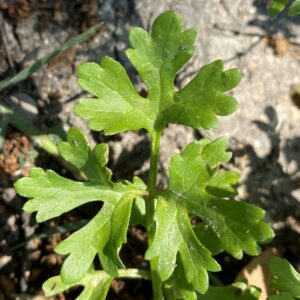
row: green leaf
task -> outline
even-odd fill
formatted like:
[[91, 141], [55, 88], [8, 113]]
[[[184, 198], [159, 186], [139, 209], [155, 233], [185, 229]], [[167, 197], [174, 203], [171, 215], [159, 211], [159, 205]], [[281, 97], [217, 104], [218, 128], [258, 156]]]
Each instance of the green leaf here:
[[[227, 141], [222, 138], [214, 141], [203, 139], [199, 142], [194, 142], [188, 145], [181, 154], [174, 155], [171, 160], [170, 169], [169, 190], [158, 191], [154, 216], [155, 226], [155, 232], [153, 241], [146, 253], [145, 258], [150, 260], [154, 258], [158, 259], [158, 272], [163, 282], [173, 277], [179, 258], [182, 263], [184, 272], [175, 276], [185, 276], [188, 284], [192, 285], [195, 290], [201, 293], [205, 293], [208, 287], [208, 271], [217, 272], [220, 268], [216, 261], [212, 258], [212, 254], [225, 250], [237, 258], [241, 258], [244, 252], [251, 255], [257, 255], [260, 250], [258, 243], [266, 241], [273, 237], [273, 231], [267, 224], [261, 221], [265, 213], [257, 207], [230, 199], [236, 193], [230, 185], [238, 180], [237, 174], [230, 171], [218, 170], [220, 164], [230, 160], [231, 153], [227, 152]], [[189, 217], [194, 215], [201, 219], [202, 223], [193, 228]], [[205, 238], [206, 231], [213, 233], [208, 241], [201, 243]]]
[[152, 126], [145, 107], [148, 107], [146, 99], [138, 95], [133, 86], [124, 68], [116, 61], [108, 57], [104, 57], [99, 65], [95, 63], [84, 63], [80, 64], [77, 70], [78, 82], [80, 86], [96, 96], [98, 98], [90, 99], [81, 99], [79, 104], [75, 108], [74, 112], [81, 117], [89, 120], [89, 127], [94, 130], [104, 130], [105, 134], [113, 134], [127, 130], [136, 130], [142, 128], [151, 130]]
[[110, 219], [114, 206], [110, 204], [105, 203], [98, 213], [89, 223], [79, 230], [70, 235], [68, 238], [63, 241], [55, 248], [55, 252], [62, 255], [66, 255], [70, 254], [65, 260], [61, 270], [61, 277], [63, 281], [68, 284], [78, 282], [87, 272], [90, 268], [97, 253], [97, 249], [92, 245], [96, 234], [101, 234], [104, 245], [107, 241], [107, 235], [106, 229], [109, 225]]
[[19, 179], [15, 184], [16, 191], [22, 196], [32, 199], [27, 201], [23, 208], [28, 212], [37, 212], [37, 222], [42, 222], [58, 216], [79, 206], [89, 202], [98, 200], [115, 203], [125, 194], [129, 192], [126, 187], [120, 184], [114, 185], [114, 187], [108, 187], [104, 185], [96, 185], [89, 183], [76, 182], [72, 180], [63, 177], [51, 170], [45, 171], [39, 168], [33, 168], [30, 172], [30, 177]]
[[71, 39], [64, 43], [53, 51], [49, 53], [45, 56], [26, 68], [13, 77], [0, 82], [0, 91], [5, 88], [9, 86], [13, 85], [28, 78], [34, 73], [38, 71], [58, 55], [64, 51], [77, 45], [82, 43], [89, 38], [99, 30], [103, 23], [100, 23], [90, 28], [86, 31]]
[[295, 300], [295, 298], [288, 293], [282, 293], [279, 295], [271, 296], [266, 299], [270, 300]]
[[123, 243], [127, 242], [127, 231], [129, 223], [133, 198], [131, 194], [130, 196], [124, 197], [114, 208], [111, 215], [110, 222], [108, 223], [109, 227], [106, 227], [107, 240], [105, 244], [103, 244], [103, 239], [100, 234], [96, 235], [93, 243], [94, 247], [98, 250], [99, 256], [102, 266], [106, 272], [110, 274], [115, 277], [118, 275], [118, 266], [123, 268], [125, 267], [119, 257], [119, 252]]
[[287, 260], [274, 256], [270, 258], [269, 265], [271, 272], [275, 278], [271, 283], [271, 287], [277, 290], [282, 293], [278, 299], [294, 299], [290, 297], [300, 298], [300, 275]]
[[209, 287], [208, 292], [204, 295], [198, 295], [198, 300], [215, 300], [219, 299], [226, 300], [254, 300], [259, 299], [261, 293], [257, 288], [250, 286], [243, 282], [238, 282], [229, 286], [221, 287], [215, 287], [213, 286]]
[[74, 233], [56, 247], [55, 250], [58, 254], [69, 255], [62, 266], [61, 275], [62, 280], [66, 283], [73, 283], [79, 281], [87, 272], [92, 264], [97, 252], [102, 266], [107, 273], [114, 277], [118, 276], [117, 268], [124, 266], [118, 255], [122, 243], [126, 242], [126, 235], [128, 227], [131, 208], [133, 197], [123, 197], [116, 205], [106, 203], [94, 218], [80, 230]]
[[56, 252], [63, 255], [71, 254], [64, 262], [61, 273], [63, 281], [67, 283], [74, 283], [80, 280], [86, 273], [91, 266], [97, 252], [104, 269], [113, 276], [117, 275], [117, 266], [124, 267], [118, 255], [120, 249], [123, 242], [126, 242], [126, 234], [130, 217], [133, 198], [140, 197], [145, 186], [140, 180], [135, 179], [133, 184], [128, 182], [113, 184], [109, 187], [105, 185], [97, 185], [90, 183], [83, 183], [70, 180], [60, 176], [52, 171], [45, 172], [41, 169], [31, 169], [30, 177], [20, 179], [15, 185], [18, 193], [26, 197], [33, 198], [25, 204], [24, 209], [29, 212], [37, 211], [37, 221], [43, 221], [60, 215], [76, 207], [88, 202], [98, 200], [104, 201], [104, 205], [98, 214], [86, 225], [57, 246]]
[[293, 16], [300, 14], [300, 0], [295, 0], [291, 5], [289, 8], [288, 13], [288, 15]]
[[232, 96], [224, 95], [224, 92], [228, 91], [237, 85], [241, 81], [241, 76], [238, 70], [234, 69], [223, 72], [223, 62], [218, 60], [200, 69], [197, 75], [181, 90], [175, 93], [173, 104], [165, 108], [161, 113], [157, 122], [157, 126], [160, 127], [165, 126], [165, 124], [169, 122], [189, 126], [195, 128], [204, 128], [208, 129], [218, 127], [219, 123], [216, 116], [225, 116], [234, 112], [238, 107], [238, 103]]
[[236, 189], [231, 186], [239, 182], [240, 175], [237, 173], [238, 172], [221, 170], [214, 175], [213, 175], [209, 181], [206, 186], [206, 189], [207, 193], [217, 197], [231, 197], [236, 195], [237, 193]]
[[142, 198], [136, 198], [134, 201], [131, 213], [130, 225], [134, 226], [135, 225], [140, 225], [144, 226], [145, 229], [146, 227], [146, 215], [145, 200]]
[[49, 278], [43, 285], [43, 290], [47, 298], [48, 297], [53, 296], [57, 294], [61, 293], [71, 288], [71, 287], [79, 285], [84, 287], [84, 288], [80, 295], [75, 300], [105, 300], [111, 283], [112, 279], [108, 274], [103, 271], [95, 271], [86, 274], [80, 281], [73, 284], [67, 284], [63, 282], [61, 277], [57, 276]]
[[71, 128], [68, 133], [67, 142], [61, 142], [58, 147], [60, 154], [63, 158], [85, 174], [90, 182], [94, 182], [98, 184], [106, 185], [111, 186], [111, 171], [106, 167], [108, 159], [108, 144], [98, 144], [92, 151], [90, 148], [84, 135], [79, 129], [75, 128]]
[[82, 88], [93, 94], [95, 98], [81, 99], [79, 104], [75, 108], [75, 112], [80, 116], [88, 120], [90, 128], [96, 130], [104, 130], [105, 134], [112, 134], [128, 130], [146, 129], [152, 136], [155, 131], [160, 131], [170, 123], [176, 123], [190, 126], [196, 128], [212, 128], [218, 125], [216, 116], [230, 115], [237, 107], [237, 102], [233, 97], [223, 94], [237, 85], [241, 77], [239, 71], [234, 69], [223, 72], [223, 62], [217, 61], [202, 68], [192, 81], [179, 91], [175, 91], [174, 82], [176, 74], [191, 57], [194, 52], [194, 44], [196, 33], [194, 29], [184, 29], [181, 18], [173, 12], [165, 12], [155, 20], [150, 34], [140, 28], [132, 28], [129, 38], [132, 48], [126, 51], [127, 56], [137, 70], [148, 89], [148, 98], [141, 97], [135, 90], [124, 68], [116, 61], [105, 56], [99, 65], [94, 63], [82, 63], [77, 70], [78, 83]]
[[[231, 193], [228, 193], [228, 187], [231, 182], [235, 182], [235, 180], [231, 180], [232, 172], [227, 173], [228, 175], [224, 175], [227, 171], [218, 171], [217, 167], [222, 161], [227, 162], [230, 158], [230, 154], [226, 152], [227, 144], [226, 139], [220, 139], [210, 142], [207, 138], [199, 142], [194, 142], [187, 146], [181, 155], [174, 155], [171, 160], [170, 169], [170, 177], [169, 188], [170, 192], [167, 197], [172, 198], [176, 202], [176, 206], [180, 205], [184, 205], [188, 212], [198, 216], [213, 230], [219, 239], [224, 249], [235, 257], [240, 259], [244, 252], [250, 255], [257, 255], [260, 250], [257, 242], [265, 242], [273, 237], [273, 233], [271, 229], [268, 225], [261, 221], [264, 216], [264, 212], [261, 209], [243, 202], [236, 201], [228, 198]], [[212, 181], [214, 184], [214, 189], [211, 195], [211, 188], [206, 188]], [[219, 184], [220, 188], [216, 188], [217, 181]], [[217, 176], [218, 180], [214, 180]]]
[[186, 278], [184, 269], [181, 261], [179, 256], [177, 261], [177, 265], [172, 275], [164, 284], [164, 290], [167, 300], [179, 299], [188, 300], [197, 300], [197, 295], [193, 287], [193, 285], [188, 282]]
[[133, 199], [142, 197], [146, 192], [146, 186], [143, 181], [135, 176], [133, 183], [126, 181], [122, 183], [112, 183], [111, 178], [111, 172], [106, 168], [108, 153], [108, 147], [104, 144], [97, 145], [92, 151], [89, 147], [83, 134], [77, 129], [73, 128], [68, 132], [68, 143], [59, 143], [59, 150], [63, 158], [85, 174], [89, 182], [78, 182], [65, 178], [50, 170], [46, 172], [39, 168], [32, 169], [29, 177], [18, 180], [15, 184], [16, 189], [19, 194], [30, 199], [23, 208], [28, 212], [37, 212], [37, 221], [41, 222], [60, 215], [88, 202], [95, 201], [103, 201], [104, 205], [94, 218], [82, 228], [70, 236], [55, 248], [56, 253], [68, 256], [62, 267], [61, 278], [65, 284], [74, 284], [82, 280], [93, 264], [94, 259], [98, 252], [102, 266], [106, 272], [113, 276], [118, 276], [118, 267], [125, 267], [119, 257], [119, 252], [123, 243], [126, 242], [126, 235], [130, 218]]
[[211, 257], [211, 253], [200, 243], [195, 234], [191, 225], [187, 211], [180, 205], [171, 199], [166, 199], [160, 196], [157, 200], [157, 204], [154, 216], [156, 227], [155, 237], [150, 247], [146, 253], [145, 258], [150, 260], [158, 256], [158, 271], [163, 281], [167, 280], [172, 274], [177, 265], [176, 260], [177, 255], [179, 253], [183, 264], [186, 276], [188, 282], [193, 284], [194, 288], [200, 292], [204, 293], [208, 287], [208, 277], [207, 270], [212, 271], [219, 271], [220, 267], [215, 260]]
[[203, 222], [201, 223], [196, 225], [194, 229], [196, 235], [199, 240], [203, 245], [205, 247], [213, 254], [211, 255], [216, 255], [220, 253], [224, 250], [221, 242], [217, 235], [213, 230], [207, 223]]
[[271, 18], [275, 18], [278, 14], [284, 10], [288, 3], [288, 0], [273, 0], [270, 5], [268, 9], [268, 13]]

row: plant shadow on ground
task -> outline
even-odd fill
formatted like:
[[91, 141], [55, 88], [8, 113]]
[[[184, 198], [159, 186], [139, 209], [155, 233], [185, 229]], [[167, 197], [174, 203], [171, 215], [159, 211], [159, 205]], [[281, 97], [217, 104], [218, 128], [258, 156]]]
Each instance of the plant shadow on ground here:
[[243, 183], [246, 188], [246, 192], [249, 196], [249, 202], [250, 202], [266, 210], [268, 217], [273, 222], [277, 222], [285, 220], [292, 212], [296, 217], [299, 217], [300, 211], [299, 202], [292, 193], [299, 187], [297, 181], [300, 179], [296, 178], [297, 170], [294, 174], [289, 174], [285, 172], [280, 159], [280, 154], [289, 159], [288, 163], [294, 160], [298, 168], [300, 163], [300, 156], [296, 158], [296, 153], [298, 145], [299, 139], [287, 140], [282, 144], [278, 128], [278, 118], [275, 109], [269, 106], [265, 108], [265, 113], [268, 119], [268, 123], [257, 120], [252, 122], [267, 135], [271, 146], [268, 154], [262, 157], [257, 156], [252, 145], [247, 145], [242, 148], [233, 151], [233, 157], [237, 158], [246, 155], [248, 159], [247, 165], [252, 169], [248, 173], [246, 178]]

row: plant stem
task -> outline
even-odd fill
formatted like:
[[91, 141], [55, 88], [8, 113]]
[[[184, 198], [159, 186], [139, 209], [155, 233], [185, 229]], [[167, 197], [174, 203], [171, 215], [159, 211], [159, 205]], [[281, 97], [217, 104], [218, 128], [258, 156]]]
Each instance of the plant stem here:
[[151, 280], [151, 275], [149, 271], [148, 270], [138, 269], [132, 269], [128, 268], [130, 269], [120, 269], [118, 270], [119, 278], [123, 278], [140, 279]]
[[151, 150], [151, 156], [150, 167], [148, 183], [148, 190], [150, 194], [154, 192], [156, 192], [157, 188], [156, 185], [157, 181], [158, 165], [159, 152], [160, 146], [160, 142], [161, 132], [157, 132], [153, 137], [152, 139]]
[[[151, 153], [150, 168], [148, 182], [148, 187], [149, 197], [147, 198], [146, 205], [147, 232], [148, 234], [148, 244], [149, 248], [152, 243], [154, 235], [154, 217], [155, 201], [154, 196], [157, 191], [157, 184], [158, 162], [159, 156], [160, 142], [161, 132], [156, 132], [156, 134], [152, 135]], [[158, 258], [153, 258], [150, 262], [152, 282], [153, 294], [153, 298], [156, 300], [163, 300], [162, 287], [162, 283], [158, 271]]]

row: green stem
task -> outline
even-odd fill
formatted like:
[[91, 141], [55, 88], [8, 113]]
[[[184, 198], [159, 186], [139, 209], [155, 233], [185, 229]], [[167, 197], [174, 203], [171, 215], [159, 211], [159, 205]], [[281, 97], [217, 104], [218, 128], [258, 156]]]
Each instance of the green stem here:
[[151, 193], [155, 193], [157, 189], [156, 185], [157, 183], [158, 163], [159, 156], [160, 142], [161, 132], [158, 132], [154, 135], [153, 135], [151, 147], [151, 156], [150, 167], [148, 183], [148, 191]]
[[149, 271], [148, 270], [138, 269], [132, 269], [128, 268], [130, 269], [119, 269], [118, 272], [119, 275], [118, 278], [125, 278], [138, 279], [142, 279], [151, 280], [151, 275]]
[[[155, 201], [154, 196], [157, 191], [157, 184], [158, 162], [159, 156], [160, 142], [161, 132], [157, 132], [156, 134], [152, 135], [151, 154], [150, 168], [148, 182], [148, 187], [149, 197], [147, 198], [146, 205], [147, 233], [148, 231], [148, 246], [150, 247], [152, 243], [154, 236], [154, 217]], [[153, 296], [154, 300], [159, 300], [163, 299], [162, 287], [162, 283], [158, 271], [158, 257], [150, 260], [151, 273], [153, 292]]]

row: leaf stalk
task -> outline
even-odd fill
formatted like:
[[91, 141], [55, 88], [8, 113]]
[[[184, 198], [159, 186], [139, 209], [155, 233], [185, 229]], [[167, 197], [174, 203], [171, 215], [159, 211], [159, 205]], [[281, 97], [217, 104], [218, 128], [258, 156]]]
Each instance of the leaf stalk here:
[[[151, 152], [150, 168], [147, 187], [149, 194], [148, 198], [146, 200], [146, 215], [147, 223], [148, 243], [150, 247], [154, 237], [154, 219], [155, 199], [155, 195], [157, 192], [157, 179], [158, 169], [159, 153], [160, 145], [161, 131], [159, 131], [152, 135]], [[158, 268], [158, 258], [156, 257], [150, 260], [152, 282], [153, 296], [154, 300], [163, 300], [162, 287], [162, 282], [159, 275]]]

